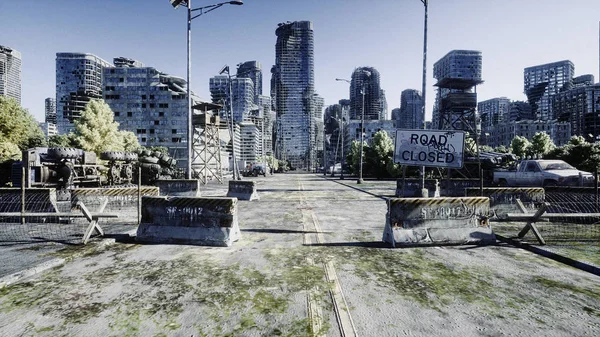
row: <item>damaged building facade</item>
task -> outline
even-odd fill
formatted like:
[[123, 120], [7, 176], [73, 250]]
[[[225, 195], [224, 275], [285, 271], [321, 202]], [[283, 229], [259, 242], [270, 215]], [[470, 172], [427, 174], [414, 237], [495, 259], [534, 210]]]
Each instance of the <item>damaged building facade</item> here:
[[[275, 153], [276, 157], [285, 160], [289, 160], [293, 167], [304, 169], [311, 169], [317, 164], [318, 147], [322, 145], [322, 137], [319, 133], [319, 123], [322, 128], [322, 116], [323, 100], [315, 94], [314, 79], [314, 34], [312, 21], [298, 21], [294, 22], [280, 23], [276, 31], [275, 65], [272, 70], [272, 87], [273, 99], [277, 116], [276, 123], [276, 134]], [[321, 138], [321, 144], [317, 143]]]
[[58, 134], [67, 134], [74, 131], [74, 123], [81, 115], [90, 100], [95, 99], [102, 98], [103, 78], [103, 69], [106, 67], [112, 67], [110, 63], [93, 54], [85, 53], [56, 53], [56, 98], [57, 128]]
[[21, 53], [11, 48], [0, 45], [0, 95], [15, 99], [20, 104], [21, 102]]
[[[147, 67], [135, 60], [120, 57], [114, 59], [114, 66], [108, 66], [104, 68], [104, 85], [103, 98], [112, 110], [121, 130], [132, 131], [137, 137], [140, 145], [148, 147], [159, 146], [168, 148], [170, 156], [176, 159], [179, 167], [186, 168], [188, 159], [187, 148], [187, 84], [184, 79], [163, 73], [152, 67]], [[198, 101], [198, 97], [192, 97], [192, 101]]]

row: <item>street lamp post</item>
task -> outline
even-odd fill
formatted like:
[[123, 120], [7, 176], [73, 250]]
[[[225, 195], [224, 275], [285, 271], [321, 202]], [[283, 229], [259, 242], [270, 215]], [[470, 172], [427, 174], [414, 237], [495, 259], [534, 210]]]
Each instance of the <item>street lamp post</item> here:
[[[427, 44], [427, 30], [428, 8], [428, 0], [421, 0], [424, 6], [424, 34], [423, 57], [423, 62], [422, 85], [422, 99], [423, 103], [422, 122], [423, 123], [421, 127], [425, 130], [425, 123], [426, 101], [426, 74]], [[425, 167], [422, 165], [421, 170], [422, 177], [421, 188], [422, 194], [426, 193], [425, 192]]]
[[[171, 5], [175, 8], [178, 8], [182, 4], [187, 7], [187, 96], [188, 102], [187, 125], [187, 170], [186, 179], [192, 179], [192, 147], [193, 141], [192, 110], [191, 87], [191, 22], [194, 19], [204, 14], [214, 10], [226, 4], [237, 5], [243, 5], [243, 1], [228, 1], [192, 9], [191, 0], [170, 0]], [[199, 11], [199, 14], [193, 16], [191, 12]]]
[[360, 138], [359, 171], [359, 177], [357, 181], [357, 184], [362, 184], [363, 182], [363, 151], [364, 145], [363, 147], [364, 141], [364, 118], [365, 102], [366, 86], [366, 82], [363, 80], [361, 92], [362, 96], [362, 109], [361, 113], [360, 134]]
[[228, 103], [229, 109], [228, 122], [228, 126], [230, 129], [230, 133], [232, 148], [233, 173], [232, 175], [234, 180], [241, 180], [241, 176], [239, 170], [235, 153], [235, 131], [234, 124], [235, 126], [233, 110], [232, 85], [232, 75], [231, 77], [229, 66], [225, 65], [220, 71], [219, 74], [227, 73], [228, 79]]

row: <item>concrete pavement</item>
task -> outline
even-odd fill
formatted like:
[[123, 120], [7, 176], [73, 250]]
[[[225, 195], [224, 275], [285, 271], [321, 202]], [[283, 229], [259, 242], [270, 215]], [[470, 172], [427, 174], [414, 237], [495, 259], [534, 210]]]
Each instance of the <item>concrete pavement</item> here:
[[[74, 259], [66, 251], [64, 264], [0, 290], [0, 336], [311, 336], [496, 336], [501, 335], [600, 336], [600, 284], [597, 277], [508, 245], [436, 247], [392, 249], [381, 243], [387, 203], [380, 197], [394, 195], [395, 182], [365, 182], [358, 190], [355, 180], [340, 181], [313, 174], [280, 174], [253, 179], [258, 183], [259, 201], [239, 202], [239, 217], [242, 239], [228, 248], [167, 245], [142, 245], [124, 242], [79, 248]], [[203, 195], [226, 195], [227, 185], [210, 185]]]

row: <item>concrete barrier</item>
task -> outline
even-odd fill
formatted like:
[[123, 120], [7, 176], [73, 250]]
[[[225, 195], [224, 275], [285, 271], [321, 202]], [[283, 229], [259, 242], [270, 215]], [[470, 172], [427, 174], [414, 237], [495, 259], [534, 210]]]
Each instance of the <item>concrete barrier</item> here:
[[[138, 199], [138, 187], [126, 187], [124, 188], [79, 188], [71, 190], [71, 206], [74, 208], [78, 202], [83, 202], [93, 213], [106, 199], [108, 202], [105, 209], [106, 212], [117, 212], [124, 217], [137, 217]], [[159, 187], [142, 186], [140, 189], [142, 196], [159, 196]]]
[[[25, 212], [43, 213], [47, 212], [52, 213], [58, 211], [57, 202], [57, 193], [55, 188], [25, 188]], [[0, 212], [20, 212], [22, 209], [22, 192], [21, 188], [0, 188]]]
[[137, 231], [136, 241], [151, 243], [168, 243], [219, 246], [229, 246], [241, 237], [238, 221], [237, 210], [237, 199], [225, 197], [142, 197], [142, 219]]
[[229, 183], [227, 197], [234, 197], [240, 200], [258, 200], [259, 196], [256, 190], [256, 186], [254, 181], [248, 181], [230, 180]]
[[[544, 188], [538, 187], [485, 187], [481, 192], [479, 188], [465, 188], [465, 195], [468, 197], [482, 196], [490, 198], [490, 208], [497, 217], [501, 218], [505, 217], [506, 213], [520, 213], [522, 211], [517, 202], [519, 200], [528, 212], [534, 212], [537, 210], [536, 205], [545, 201], [545, 193]], [[484, 195], [480, 195], [482, 191]]]
[[158, 180], [153, 184], [159, 188], [161, 196], [180, 196], [193, 197], [200, 196], [200, 181], [196, 179], [186, 180], [188, 179], [175, 179], [171, 180]]
[[495, 242], [495, 236], [492, 231], [487, 218], [489, 211], [489, 199], [485, 197], [461, 197], [455, 198], [444, 197], [440, 198], [397, 198], [387, 199], [388, 211], [386, 215], [386, 223], [383, 236], [383, 241], [389, 243], [394, 247], [399, 246], [453, 244], [479, 244]]

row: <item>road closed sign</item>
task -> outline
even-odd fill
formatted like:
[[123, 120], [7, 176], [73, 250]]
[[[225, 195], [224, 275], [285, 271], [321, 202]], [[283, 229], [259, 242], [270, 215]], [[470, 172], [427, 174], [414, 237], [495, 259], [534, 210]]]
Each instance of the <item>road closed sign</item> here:
[[398, 129], [396, 133], [394, 156], [394, 162], [404, 165], [413, 166], [443, 167], [448, 168], [463, 168], [464, 155], [463, 151], [464, 145], [464, 132], [451, 130], [404, 130]]

